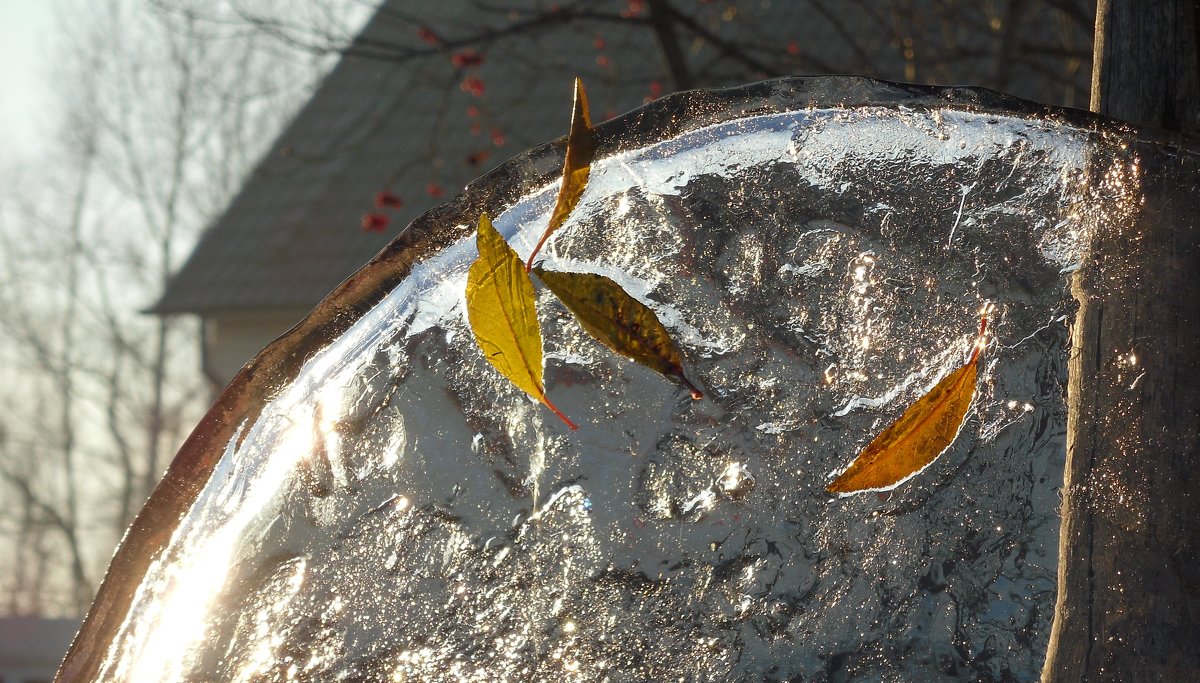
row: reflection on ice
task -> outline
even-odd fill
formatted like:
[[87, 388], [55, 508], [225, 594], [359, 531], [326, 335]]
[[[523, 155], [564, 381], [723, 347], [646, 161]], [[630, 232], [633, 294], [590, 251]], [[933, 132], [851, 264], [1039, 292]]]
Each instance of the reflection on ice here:
[[[463, 226], [366, 315], [311, 360], [232, 441], [211, 480], [176, 531], [164, 562], [152, 568], [110, 653], [109, 680], [662, 680], [828, 680], [1035, 679], [1045, 650], [1053, 604], [1064, 425], [1066, 278], [1099, 214], [1128, 200], [1115, 177], [1099, 191], [1086, 183], [1086, 164], [1119, 153], [1093, 134], [1050, 120], [944, 107], [829, 107], [742, 116], [601, 156], [576, 212], [542, 252], [549, 268], [602, 272], [657, 310], [707, 397], [701, 400], [592, 342], [545, 292], [546, 385], [556, 404], [584, 426], [574, 435], [503, 380], [480, 358], [466, 325], [462, 293], [475, 242]], [[981, 303], [995, 303], [995, 343], [984, 358], [975, 406], [950, 450], [920, 475], [887, 495], [835, 499], [823, 491], [831, 476], [918, 396], [965, 358]], [[487, 208], [501, 233], [525, 256], [543, 229], [558, 184], [548, 176], [545, 185]]]

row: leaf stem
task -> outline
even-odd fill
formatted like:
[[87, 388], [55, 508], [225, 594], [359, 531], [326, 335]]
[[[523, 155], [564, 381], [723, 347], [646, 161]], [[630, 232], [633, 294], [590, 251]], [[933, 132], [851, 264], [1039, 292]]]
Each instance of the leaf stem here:
[[987, 312], [985, 311], [981, 316], [980, 328], [977, 337], [972, 354], [968, 362], [969, 363], [975, 362], [985, 344], [985, 334], [987, 327]]
[[534, 259], [550, 235], [550, 231], [545, 231], [536, 244], [532, 252], [531, 252], [525, 265], [525, 272], [528, 273], [532, 272]]
[[579, 428], [577, 424], [573, 422], [552, 403], [547, 396], [543, 393], [541, 401], [548, 408], [568, 426], [572, 431], [576, 431]]

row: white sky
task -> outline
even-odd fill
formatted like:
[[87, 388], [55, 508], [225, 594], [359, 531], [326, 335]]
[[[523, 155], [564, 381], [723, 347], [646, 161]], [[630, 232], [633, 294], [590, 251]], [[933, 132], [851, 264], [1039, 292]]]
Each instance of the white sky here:
[[54, 3], [50, 0], [0, 0], [0, 163], [9, 162], [37, 154], [50, 130], [52, 118], [45, 115], [51, 101], [46, 83], [49, 70], [47, 62], [54, 46]]

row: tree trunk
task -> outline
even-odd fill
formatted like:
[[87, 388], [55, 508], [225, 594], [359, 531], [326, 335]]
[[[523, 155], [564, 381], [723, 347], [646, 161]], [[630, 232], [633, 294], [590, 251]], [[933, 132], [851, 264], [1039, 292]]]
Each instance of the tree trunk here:
[[[1133, 219], [1102, 225], [1072, 285], [1080, 306], [1073, 329], [1068, 396], [1068, 449], [1063, 495], [1058, 602], [1042, 681], [1191, 681], [1200, 669], [1200, 421], [1200, 281], [1195, 272], [1200, 262], [1200, 161], [1195, 153], [1140, 154], [1136, 144], [1130, 156], [1143, 159], [1139, 167], [1142, 203]], [[1200, 71], [1197, 60], [1198, 1], [1194, 0], [1102, 0], [1098, 2], [1092, 109], [1143, 126], [1193, 133], [1200, 132]]]

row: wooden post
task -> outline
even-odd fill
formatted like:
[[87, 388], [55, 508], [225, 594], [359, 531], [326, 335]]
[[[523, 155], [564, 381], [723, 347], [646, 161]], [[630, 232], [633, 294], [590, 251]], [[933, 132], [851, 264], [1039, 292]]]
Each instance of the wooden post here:
[[[1135, 144], [1130, 154], [1143, 160], [1137, 169], [1144, 201], [1131, 219], [1102, 226], [1072, 284], [1079, 308], [1072, 332], [1068, 402], [1068, 449], [1063, 495], [1058, 598], [1042, 681], [1186, 681], [1200, 677], [1200, 161], [1195, 153], [1162, 154], [1157, 146]], [[1092, 109], [1142, 126], [1192, 133], [1200, 132], [1200, 64], [1197, 54], [1200, 0], [1098, 0]]]

